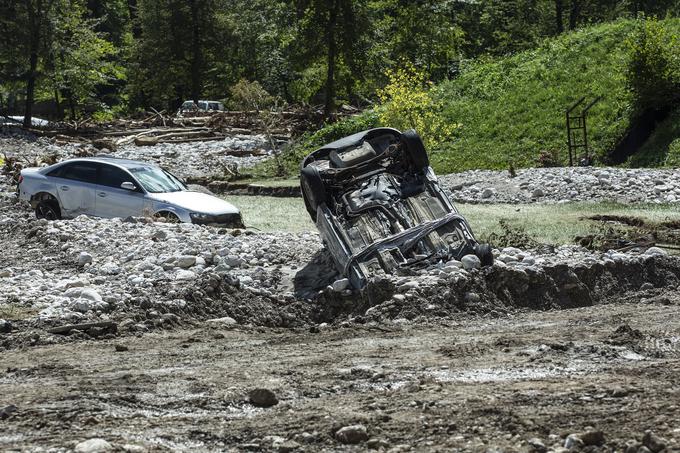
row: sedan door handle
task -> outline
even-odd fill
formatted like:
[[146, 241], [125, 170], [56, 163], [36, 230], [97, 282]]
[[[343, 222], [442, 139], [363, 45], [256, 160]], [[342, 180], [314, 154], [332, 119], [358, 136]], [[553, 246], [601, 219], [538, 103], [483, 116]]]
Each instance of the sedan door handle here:
[[101, 197], [106, 197], [107, 195], [107, 193], [105, 192], [98, 192], [98, 196]]
[[69, 190], [69, 186], [61, 186], [60, 189], [64, 191], [68, 191]]

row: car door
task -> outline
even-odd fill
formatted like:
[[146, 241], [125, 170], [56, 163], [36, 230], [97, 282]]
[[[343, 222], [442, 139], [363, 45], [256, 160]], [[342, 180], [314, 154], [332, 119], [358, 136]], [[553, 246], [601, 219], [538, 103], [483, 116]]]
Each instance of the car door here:
[[75, 217], [82, 214], [89, 215], [95, 215], [95, 193], [97, 174], [97, 166], [96, 162], [76, 161], [64, 165], [48, 175], [55, 183], [57, 189], [57, 193], [63, 217]]
[[[96, 188], [96, 215], [100, 217], [110, 218], [117, 217], [124, 218], [130, 216], [140, 216], [144, 215], [144, 207], [145, 197], [140, 185], [130, 173], [119, 167], [101, 162], [99, 169], [98, 184]], [[124, 182], [130, 182], [134, 184], [135, 190], [122, 189], [121, 186]]]

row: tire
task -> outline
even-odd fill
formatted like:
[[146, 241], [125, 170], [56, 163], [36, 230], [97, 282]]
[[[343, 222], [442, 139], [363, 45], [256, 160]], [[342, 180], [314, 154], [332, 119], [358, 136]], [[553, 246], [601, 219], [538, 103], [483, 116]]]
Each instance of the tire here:
[[57, 220], [61, 219], [61, 214], [59, 206], [57, 200], [43, 200], [38, 203], [35, 209], [36, 218], [40, 219], [53, 220]]
[[483, 267], [488, 266], [492, 266], [494, 262], [494, 258], [490, 244], [478, 244], [474, 246], [474, 251], [475, 255], [479, 258]]
[[316, 216], [317, 208], [322, 204], [327, 202], [327, 196], [324, 184], [317, 168], [309, 165], [301, 170], [301, 187], [303, 192], [303, 196], [307, 210], [314, 222], [316, 222]]
[[411, 129], [401, 134], [401, 139], [405, 153], [410, 161], [416, 169], [421, 170], [429, 166], [429, 159], [423, 141], [415, 130]]
[[181, 223], [179, 217], [175, 214], [171, 212], [167, 211], [163, 211], [156, 213], [154, 216], [155, 219], [162, 219], [164, 222], [169, 223]]

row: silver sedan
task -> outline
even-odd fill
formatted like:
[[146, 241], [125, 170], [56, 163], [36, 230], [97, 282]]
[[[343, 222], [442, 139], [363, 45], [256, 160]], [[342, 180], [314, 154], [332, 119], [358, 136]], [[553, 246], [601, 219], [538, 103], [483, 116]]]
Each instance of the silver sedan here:
[[236, 207], [224, 200], [205, 193], [190, 191], [184, 183], [170, 173], [155, 165], [143, 162], [106, 157], [70, 159], [44, 168], [29, 168], [22, 170], [18, 188], [19, 197], [32, 205], [37, 217], [52, 220], [75, 217], [82, 214], [107, 218], [135, 216], [146, 216], [163, 217], [170, 221], [200, 224], [210, 224], [231, 227], [243, 227], [241, 215]]

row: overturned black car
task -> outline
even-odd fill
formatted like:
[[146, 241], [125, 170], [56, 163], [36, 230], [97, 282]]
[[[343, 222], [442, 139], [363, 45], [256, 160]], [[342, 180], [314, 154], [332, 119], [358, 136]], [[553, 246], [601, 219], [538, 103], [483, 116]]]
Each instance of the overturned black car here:
[[494, 264], [490, 245], [477, 243], [465, 218], [461, 216], [439, 186], [423, 143], [417, 133], [412, 130], [403, 133], [393, 128], [377, 128], [358, 133], [330, 143], [307, 156], [301, 164], [301, 186], [306, 208], [318, 228], [340, 271], [347, 277], [355, 288], [362, 288], [369, 277], [383, 272], [393, 273], [473, 254], [479, 258], [483, 266]]

